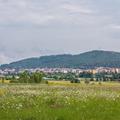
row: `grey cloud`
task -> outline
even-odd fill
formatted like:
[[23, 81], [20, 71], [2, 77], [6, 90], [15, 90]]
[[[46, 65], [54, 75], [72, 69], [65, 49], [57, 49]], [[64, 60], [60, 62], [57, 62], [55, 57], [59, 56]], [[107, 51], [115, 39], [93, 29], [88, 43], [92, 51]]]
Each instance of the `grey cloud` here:
[[[57, 1], [51, 0], [47, 0], [47, 2], [40, 1], [36, 0], [37, 1], [29, 0], [20, 0], [22, 1], [14, 0], [9, 0], [2, 2], [1, 0], [0, 5], [0, 20], [1, 22], [10, 24], [15, 22], [16, 23], [28, 23], [40, 25], [45, 25], [52, 22], [57, 21], [61, 21], [61, 22], [66, 20], [65, 17], [68, 17], [70, 20], [69, 12], [85, 14], [88, 14], [92, 12], [92, 11], [87, 8], [84, 8], [84, 6], [78, 5], [74, 5], [70, 2], [62, 2], [65, 0], [60, 1], [60, 0], [56, 2]], [[76, 2], [75, 2], [76, 4], [78, 3]]]
[[118, 0], [78, 0], [21, 0], [0, 0], [0, 59], [0, 63], [4, 63], [9, 62], [23, 58], [35, 56], [39, 56], [49, 54], [53, 54], [70, 53], [74, 54], [94, 49], [116, 50], [120, 52], [118, 44], [120, 44], [119, 40], [120, 36], [119, 37], [120, 22], [119, 24], [120, 19], [119, 14], [120, 16], [120, 1]]

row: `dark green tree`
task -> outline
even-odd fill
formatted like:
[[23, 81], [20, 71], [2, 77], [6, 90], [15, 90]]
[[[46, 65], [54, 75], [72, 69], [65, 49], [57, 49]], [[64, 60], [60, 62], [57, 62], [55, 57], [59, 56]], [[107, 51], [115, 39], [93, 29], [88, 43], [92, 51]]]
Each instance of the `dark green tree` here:
[[29, 83], [30, 81], [30, 76], [28, 71], [24, 71], [23, 73], [20, 73], [19, 77], [19, 81], [22, 83]]
[[32, 73], [30, 77], [31, 82], [36, 83], [41, 83], [43, 77], [43, 73], [39, 72], [34, 72], [36, 73]]

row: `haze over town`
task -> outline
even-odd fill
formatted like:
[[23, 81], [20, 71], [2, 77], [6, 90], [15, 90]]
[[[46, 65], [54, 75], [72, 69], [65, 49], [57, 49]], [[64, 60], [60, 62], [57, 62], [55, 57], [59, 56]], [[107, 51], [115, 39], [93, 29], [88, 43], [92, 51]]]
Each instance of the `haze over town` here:
[[67, 53], [76, 54], [90, 50], [97, 49], [109, 50], [116, 51], [120, 52], [119, 46], [120, 42], [119, 37], [120, 39], [120, 33], [119, 35], [120, 27], [120, 1], [118, 0], [59, 0], [44, 0], [46, 1], [40, 0], [0, 0], [0, 64], [7, 63], [17, 60], [34, 56], [37, 56], [53, 54], [60, 54]]

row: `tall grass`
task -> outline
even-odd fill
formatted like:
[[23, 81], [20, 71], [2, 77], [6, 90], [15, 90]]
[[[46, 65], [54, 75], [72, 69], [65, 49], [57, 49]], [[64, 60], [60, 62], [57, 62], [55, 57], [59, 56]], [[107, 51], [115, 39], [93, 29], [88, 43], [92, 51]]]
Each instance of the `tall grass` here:
[[16, 85], [18, 84], [14, 84], [12, 85], [7, 85], [1, 88], [0, 89], [0, 120], [119, 120], [120, 118], [120, 89], [119, 84], [114, 85], [73, 85], [75, 84], [68, 85], [70, 84], [64, 85], [56, 85], [52, 84], [48, 85], [31, 84], [27, 85], [23, 84]]

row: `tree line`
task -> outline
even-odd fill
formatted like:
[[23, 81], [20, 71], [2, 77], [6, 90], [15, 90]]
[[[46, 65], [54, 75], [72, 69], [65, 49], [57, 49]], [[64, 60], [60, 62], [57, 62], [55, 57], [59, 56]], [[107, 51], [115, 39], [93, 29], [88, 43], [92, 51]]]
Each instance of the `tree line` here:
[[28, 71], [25, 71], [21, 73], [17, 76], [19, 77], [17, 78], [13, 75], [11, 79], [12, 79], [11, 82], [15, 83], [13, 82], [20, 83], [43, 83], [41, 82], [45, 83], [43, 82], [47, 83], [47, 81], [44, 81], [43, 78], [44, 77], [44, 73], [40, 72], [29, 73]]

